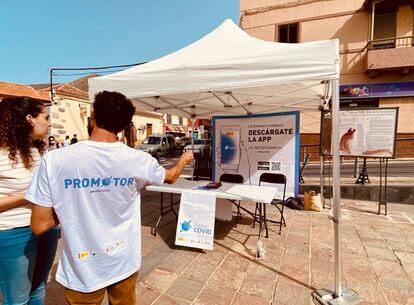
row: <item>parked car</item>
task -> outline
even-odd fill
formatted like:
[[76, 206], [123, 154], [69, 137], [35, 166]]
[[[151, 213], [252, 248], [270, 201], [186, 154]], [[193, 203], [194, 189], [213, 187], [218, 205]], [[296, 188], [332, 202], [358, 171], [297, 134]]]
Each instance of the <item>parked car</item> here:
[[136, 148], [143, 151], [149, 153], [157, 159], [162, 156], [174, 156], [175, 148], [175, 141], [173, 136], [169, 134], [154, 134], [144, 139], [142, 143]]
[[181, 152], [184, 148], [186, 146], [191, 144], [191, 137], [182, 137], [177, 140], [176, 141], [176, 148], [181, 150]]
[[[198, 140], [194, 140], [194, 149], [193, 153], [196, 154], [198, 154], [202, 156], [210, 156], [211, 154], [211, 140], [207, 139], [196, 139]], [[184, 152], [185, 152], [192, 149], [192, 145], [191, 144], [184, 147]]]

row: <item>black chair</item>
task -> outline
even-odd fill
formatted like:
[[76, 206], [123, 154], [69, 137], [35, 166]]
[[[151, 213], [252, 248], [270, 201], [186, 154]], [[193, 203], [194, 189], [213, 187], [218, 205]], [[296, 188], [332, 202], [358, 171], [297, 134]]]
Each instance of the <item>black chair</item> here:
[[243, 183], [243, 176], [238, 174], [230, 174], [226, 173], [221, 175], [219, 181], [221, 182], [225, 182], [239, 184]]
[[[242, 184], [244, 179], [242, 178], [244, 177], [238, 174], [230, 174], [226, 173], [221, 175], [219, 180], [220, 182], [224, 182], [238, 184]], [[238, 200], [228, 200], [230, 201], [234, 204], [235, 204], [237, 208], [236, 225], [238, 224], [239, 220], [241, 217], [240, 208], [241, 202]]]
[[281, 230], [282, 226], [286, 226], [284, 215], [283, 216], [285, 202], [286, 184], [287, 180], [286, 176], [282, 174], [270, 173], [262, 173], [259, 179], [259, 185], [265, 183], [283, 185], [283, 194], [281, 200], [273, 200], [271, 203], [279, 210], [280, 214], [280, 221], [267, 220], [266, 215], [266, 204], [256, 203], [255, 215], [254, 219], [253, 228], [255, 225], [257, 212], [259, 212], [259, 219], [264, 222], [264, 226], [266, 231], [266, 237], [268, 237], [268, 231], [267, 222], [271, 222], [274, 223], [279, 224], [279, 234], [281, 234]]
[[212, 161], [211, 157], [207, 157], [195, 156], [194, 161], [194, 163], [193, 180], [199, 181], [197, 180], [211, 180], [212, 178]]

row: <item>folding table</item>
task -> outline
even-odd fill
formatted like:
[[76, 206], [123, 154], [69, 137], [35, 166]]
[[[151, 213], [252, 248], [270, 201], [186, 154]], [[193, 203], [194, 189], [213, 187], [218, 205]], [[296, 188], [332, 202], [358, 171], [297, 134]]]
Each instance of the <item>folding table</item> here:
[[[163, 193], [180, 194], [186, 190], [202, 190], [215, 194], [217, 199], [218, 198], [233, 200], [244, 200], [256, 202], [260, 204], [270, 204], [273, 199], [279, 199], [282, 195], [275, 187], [240, 184], [234, 184], [222, 182], [222, 186], [217, 189], [207, 189], [203, 188], [208, 184], [209, 181], [194, 181], [179, 178], [174, 184], [164, 184], [159, 186], [153, 185], [146, 186], [146, 190], [150, 191], [161, 192], [161, 208], [160, 215], [153, 229], [153, 234], [156, 235], [156, 231], [162, 217], [169, 212], [173, 212], [177, 216], [173, 208], [174, 202], [171, 194], [170, 206], [166, 208], [164, 204], [164, 200]], [[258, 238], [260, 241], [262, 229], [264, 225], [264, 220], [261, 214], [257, 219], [259, 223], [259, 234]], [[241, 208], [253, 217], [255, 217], [253, 213], [242, 207]]]

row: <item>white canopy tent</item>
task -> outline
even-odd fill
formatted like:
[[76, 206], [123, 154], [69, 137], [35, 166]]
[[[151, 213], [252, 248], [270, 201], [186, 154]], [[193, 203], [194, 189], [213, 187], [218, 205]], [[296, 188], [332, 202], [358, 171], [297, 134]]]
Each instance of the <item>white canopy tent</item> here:
[[274, 43], [257, 39], [250, 36], [230, 20], [226, 20], [222, 25], [201, 39], [182, 49], [156, 60], [117, 73], [89, 79], [89, 95], [92, 100], [94, 95], [103, 90], [120, 92], [132, 100], [138, 109], [194, 118], [203, 118], [220, 115], [243, 115], [289, 111], [316, 111], [327, 105], [328, 101], [332, 98], [333, 147], [333, 217], [335, 232], [335, 291], [331, 293], [333, 300], [347, 299], [347, 293], [341, 290], [340, 246], [340, 180], [339, 157], [339, 40], [319, 41], [295, 44]]
[[118, 91], [131, 98], [139, 109], [173, 114], [186, 117], [210, 117], [216, 115], [238, 115], [252, 113], [263, 113], [298, 109], [305, 110], [316, 110], [329, 96], [327, 81], [335, 79], [339, 77], [338, 41], [333, 40], [294, 44], [274, 43], [253, 38], [234, 24], [231, 20], [227, 20], [219, 27], [198, 41], [180, 50], [154, 61], [119, 72], [89, 80], [89, 94], [91, 98], [98, 92], [104, 90]]

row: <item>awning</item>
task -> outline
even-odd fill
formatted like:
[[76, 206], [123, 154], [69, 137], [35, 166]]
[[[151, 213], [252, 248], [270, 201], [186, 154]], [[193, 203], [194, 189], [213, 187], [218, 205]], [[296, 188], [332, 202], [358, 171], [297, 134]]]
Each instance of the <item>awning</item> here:
[[181, 133], [186, 133], [186, 127], [184, 126], [178, 126], [178, 130], [179, 129]]
[[168, 124], [164, 124], [165, 130], [165, 132], [180, 133], [185, 133], [185, 127], [183, 126]]

